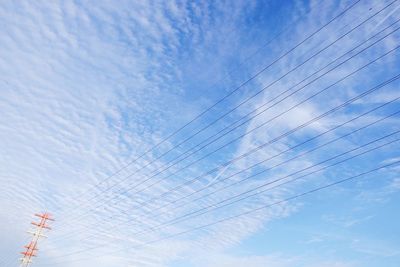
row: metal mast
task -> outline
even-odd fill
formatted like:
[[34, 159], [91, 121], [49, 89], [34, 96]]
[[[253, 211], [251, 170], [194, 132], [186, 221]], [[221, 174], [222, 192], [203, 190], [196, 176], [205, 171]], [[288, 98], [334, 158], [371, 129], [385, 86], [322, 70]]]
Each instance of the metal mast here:
[[36, 252], [39, 251], [37, 247], [38, 243], [41, 238], [46, 237], [44, 234], [44, 231], [52, 229], [46, 224], [48, 220], [49, 221], [54, 221], [49, 213], [45, 212], [46, 213], [39, 214], [35, 214], [35, 216], [40, 218], [40, 222], [32, 222], [30, 223], [36, 227], [32, 230], [27, 232], [32, 235], [32, 239], [28, 245], [24, 246], [27, 249], [23, 252], [20, 253], [24, 255], [21, 259], [21, 267], [28, 267], [32, 262], [32, 258], [37, 256]]

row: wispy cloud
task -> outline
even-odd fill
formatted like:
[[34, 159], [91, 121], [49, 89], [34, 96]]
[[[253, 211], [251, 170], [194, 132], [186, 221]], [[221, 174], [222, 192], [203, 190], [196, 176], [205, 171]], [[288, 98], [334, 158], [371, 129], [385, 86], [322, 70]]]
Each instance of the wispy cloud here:
[[[141, 247], [151, 241], [270, 203], [340, 175], [356, 173], [358, 169], [348, 165], [256, 196], [243, 202], [154, 232], [138, 234], [161, 223], [260, 185], [273, 178], [286, 175], [305, 166], [310, 166], [321, 159], [355, 146], [375, 136], [378, 127], [301, 158], [194, 203], [174, 209], [174, 205], [152, 212], [157, 207], [204, 188], [204, 194], [221, 188], [258, 171], [250, 170], [220, 183], [217, 181], [261, 160], [283, 151], [299, 141], [324, 131], [362, 111], [397, 95], [397, 87], [389, 86], [382, 93], [372, 95], [158, 200], [149, 201], [170, 189], [308, 121], [398, 71], [396, 52], [379, 61], [371, 67], [254, 131], [251, 130], [398, 44], [398, 35], [394, 35], [196, 154], [152, 178], [147, 183], [131, 189], [167, 165], [169, 161], [213, 133], [217, 132], [389, 24], [397, 16], [390, 8], [292, 73], [224, 119], [162, 158], [159, 155], [292, 68], [389, 2], [362, 1], [354, 9], [278, 62], [203, 118], [93, 190], [94, 186], [159, 142], [231, 89], [250, 77], [253, 73], [303, 39], [349, 4], [347, 1], [285, 4], [278, 8], [273, 3], [258, 3], [257, 1], [205, 2], [198, 3], [184, 1], [116, 2], [100, 1], [94, 5], [88, 2], [5, 2], [0, 5], [1, 35], [0, 39], [0, 183], [2, 188], [0, 217], [7, 242], [0, 246], [1, 255], [15, 255], [25, 241], [31, 214], [44, 209], [53, 212], [57, 220], [49, 240], [44, 242], [38, 259], [38, 265], [55, 262], [56, 266], [87, 266], [129, 265], [129, 266], [175, 266], [174, 262], [183, 259], [194, 266], [297, 266], [294, 258], [298, 256], [233, 256], [226, 251], [240, 245], [242, 241], [261, 231], [269, 223], [289, 217], [301, 210], [301, 203], [286, 203], [245, 217], [240, 217], [200, 231]], [[276, 33], [270, 25], [280, 20], [267, 20], [275, 10], [293, 20], [309, 11], [308, 15], [296, 23], [295, 27], [255, 54], [265, 41]], [[180, 168], [245, 132], [252, 132], [230, 146], [175, 174]], [[263, 170], [303, 151], [303, 148], [285, 154], [257, 167]], [[381, 116], [379, 113], [343, 128], [341, 131], [349, 131]], [[322, 262], [318, 266], [354, 266], [351, 262]], [[398, 117], [383, 123], [385, 129], [395, 129]], [[339, 131], [326, 136], [311, 146], [339, 135]], [[396, 178], [391, 180], [390, 188], [398, 188]], [[144, 190], [147, 185], [159, 180], [161, 182]], [[149, 167], [136, 171], [151, 161]], [[214, 254], [205, 258], [211, 248]], [[396, 149], [388, 151], [392, 158]], [[368, 164], [360, 162], [359, 169]], [[61, 255], [73, 253], [65, 259]]]

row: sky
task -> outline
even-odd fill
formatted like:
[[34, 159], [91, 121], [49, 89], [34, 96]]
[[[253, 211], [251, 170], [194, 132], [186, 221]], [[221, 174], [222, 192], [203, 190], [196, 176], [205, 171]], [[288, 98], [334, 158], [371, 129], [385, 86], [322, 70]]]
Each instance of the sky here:
[[18, 266], [23, 246], [29, 243], [35, 213], [50, 212], [55, 220], [38, 245], [39, 251], [31, 266], [78, 267], [136, 266], [157, 267], [302, 267], [398, 267], [400, 256], [399, 202], [400, 198], [400, 100], [400, 48], [400, 0], [225, 1], [23, 1], [5, 1], [0, 2], [0, 215], [1, 222], [0, 266]]

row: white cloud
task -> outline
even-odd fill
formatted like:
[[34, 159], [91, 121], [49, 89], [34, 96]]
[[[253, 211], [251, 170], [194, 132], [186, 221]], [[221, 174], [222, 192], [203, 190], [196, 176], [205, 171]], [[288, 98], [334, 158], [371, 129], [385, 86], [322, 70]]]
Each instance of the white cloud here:
[[[177, 176], [173, 176], [139, 195], [133, 190], [129, 193], [120, 193], [167, 163], [161, 159], [144, 171], [134, 175], [103, 195], [102, 190], [157, 157], [161, 152], [150, 153], [109, 182], [103, 184], [94, 191], [100, 195], [81, 195], [93, 185], [145, 151], [208, 105], [222, 90], [214, 90], [211, 80], [218, 80], [216, 86], [223, 89], [243, 78], [245, 74], [220, 81], [230, 62], [249, 54], [241, 39], [252, 26], [245, 23], [258, 4], [244, 1], [209, 3], [189, 3], [178, 1], [133, 2], [126, 1], [116, 2], [101, 1], [97, 3], [53, 2], [8, 2], [0, 3], [0, 15], [2, 22], [0, 45], [0, 112], [0, 183], [2, 187], [0, 219], [4, 222], [5, 239], [10, 241], [2, 251], [13, 254], [22, 246], [32, 213], [45, 209], [52, 211], [56, 217], [51, 238], [44, 243], [38, 263], [44, 263], [53, 257], [91, 247], [93, 243], [102, 245], [100, 249], [72, 256], [56, 266], [83, 266], [79, 261], [69, 264], [67, 260], [78, 260], [89, 256], [98, 261], [93, 266], [109, 266], [109, 263], [133, 266], [162, 266], [211, 242], [217, 251], [223, 251], [260, 230], [269, 221], [288, 216], [297, 210], [297, 205], [286, 204], [246, 217], [239, 218], [197, 233], [134, 250], [133, 246], [222, 218], [227, 215], [242, 212], [280, 199], [299, 187], [295, 186], [280, 189], [226, 209], [144, 236], [134, 234], [170, 218], [223, 199], [260, 184], [265, 180], [259, 179], [179, 209], [149, 216], [151, 209], [145, 205], [149, 198], [177, 185], [185, 178], [197, 175], [221, 161], [225, 161], [313, 117], [324, 109], [340, 101], [348, 94], [333, 92], [321, 101], [310, 102], [276, 121], [272, 126], [250, 134], [233, 149], [216, 155], [217, 160], [213, 159], [199, 164]], [[268, 256], [234, 257], [227, 255], [215, 255], [217, 266], [294, 266], [292, 261]], [[279, 40], [281, 44], [263, 52], [271, 54], [300, 40], [306, 30], [316, 28], [336, 6], [328, 4], [326, 11], [314, 10], [309, 20], [299, 23], [290, 40]], [[286, 137], [283, 141], [232, 165], [219, 175], [223, 178], [246, 166], [289, 147], [293, 139]], [[302, 48], [292, 55], [292, 59], [283, 61], [242, 92], [249, 94], [256, 87], [283, 73], [287, 68], [312, 51]], [[246, 125], [248, 130], [305, 97], [305, 93], [292, 98]], [[331, 29], [305, 47], [318, 48], [330, 41], [344, 29]], [[271, 174], [285, 174], [315, 161], [312, 157], [299, 160]], [[327, 119], [314, 124], [300, 135], [323, 131], [332, 122]], [[273, 91], [269, 91], [239, 111], [233, 118], [267, 100]], [[181, 189], [181, 195], [192, 192], [216, 178], [210, 175], [201, 182]], [[198, 124], [162, 146], [160, 151], [164, 151], [202, 124]], [[105, 199], [109, 201], [83, 217], [78, 216]], [[190, 86], [199, 82], [210, 88], [198, 93]], [[274, 88], [280, 90], [295, 82], [291, 77]], [[335, 47], [323, 56], [329, 58], [344, 48]], [[110, 249], [116, 256], [96, 258]], [[304, 75], [312, 70], [299, 69], [292, 76]], [[80, 235], [65, 237], [74, 226]], [[181, 164], [157, 177], [162, 178], [185, 164]], [[243, 98], [242, 94], [225, 106], [230, 107]], [[315, 68], [323, 64], [323, 58], [311, 62]], [[359, 36], [353, 36], [344, 47], [354, 44]], [[340, 263], [330, 263], [326, 266], [348, 266]], [[350, 16], [343, 19], [344, 25], [354, 18]], [[250, 64], [242, 69], [252, 73]], [[278, 162], [287, 158], [283, 156], [273, 161]], [[132, 224], [120, 223], [132, 219]], [[334, 74], [332, 80], [341, 74]]]

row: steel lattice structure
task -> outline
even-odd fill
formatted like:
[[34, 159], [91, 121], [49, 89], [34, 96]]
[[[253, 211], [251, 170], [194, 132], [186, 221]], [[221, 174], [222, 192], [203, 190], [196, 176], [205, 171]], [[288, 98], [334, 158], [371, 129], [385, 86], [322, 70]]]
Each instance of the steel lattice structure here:
[[32, 222], [30, 223], [36, 227], [32, 230], [27, 232], [32, 235], [32, 239], [28, 245], [24, 246], [26, 250], [20, 253], [24, 256], [21, 259], [21, 267], [28, 267], [32, 262], [32, 258], [37, 256], [38, 247], [38, 243], [41, 238], [45, 238], [44, 232], [47, 230], [51, 230], [51, 229], [47, 224], [48, 221], [54, 221], [54, 220], [49, 213], [45, 212], [46, 213], [39, 214], [35, 214], [35, 216], [40, 218], [40, 222]]

